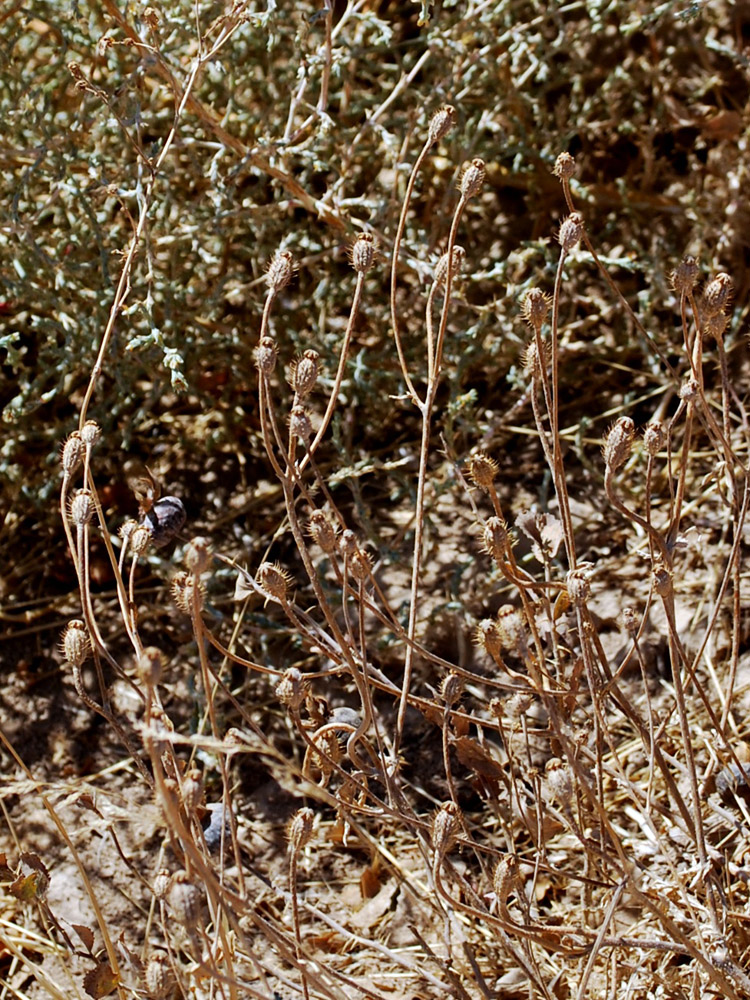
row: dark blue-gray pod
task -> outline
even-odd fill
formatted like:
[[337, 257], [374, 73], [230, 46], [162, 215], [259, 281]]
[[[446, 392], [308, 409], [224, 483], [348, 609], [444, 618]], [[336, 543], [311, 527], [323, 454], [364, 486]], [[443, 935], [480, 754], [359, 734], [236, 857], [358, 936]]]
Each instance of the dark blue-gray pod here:
[[141, 522], [149, 527], [152, 533], [152, 542], [157, 547], [162, 547], [169, 543], [184, 525], [186, 518], [185, 508], [181, 500], [174, 496], [166, 496], [155, 502], [152, 507], [143, 517]]

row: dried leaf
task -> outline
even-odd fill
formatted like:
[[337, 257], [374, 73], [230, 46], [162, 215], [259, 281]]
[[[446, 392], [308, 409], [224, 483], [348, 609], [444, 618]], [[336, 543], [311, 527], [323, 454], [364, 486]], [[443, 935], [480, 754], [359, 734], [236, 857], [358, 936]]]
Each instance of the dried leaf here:
[[459, 737], [451, 743], [456, 751], [459, 761], [483, 777], [490, 778], [499, 778], [506, 774], [505, 768], [486, 750], [477, 743], [476, 739], [468, 737]]
[[101, 962], [84, 976], [83, 983], [84, 991], [95, 1000], [98, 1000], [114, 991], [119, 982], [119, 975], [113, 971], [107, 962]]

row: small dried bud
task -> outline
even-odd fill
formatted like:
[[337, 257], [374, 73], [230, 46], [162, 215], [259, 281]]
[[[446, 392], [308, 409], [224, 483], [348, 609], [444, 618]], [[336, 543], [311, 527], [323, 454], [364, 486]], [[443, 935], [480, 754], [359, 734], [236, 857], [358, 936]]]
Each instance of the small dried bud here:
[[81, 431], [81, 439], [84, 445], [88, 448], [92, 448], [99, 442], [101, 435], [101, 428], [94, 420], [86, 421]]
[[298, 810], [291, 819], [288, 830], [288, 837], [290, 848], [293, 853], [297, 853], [303, 849], [309, 841], [312, 834], [314, 816], [313, 811], [309, 808], [305, 807]]
[[153, 1000], [164, 1000], [169, 994], [173, 992], [176, 985], [176, 978], [166, 955], [160, 954], [151, 957], [146, 965], [145, 980], [149, 996]]
[[507, 909], [507, 901], [510, 894], [515, 891], [515, 886], [518, 876], [518, 865], [516, 859], [511, 855], [506, 855], [498, 861], [493, 873], [493, 887], [498, 907], [502, 911]]
[[672, 572], [662, 564], [658, 564], [654, 567], [653, 576], [653, 583], [654, 589], [660, 597], [667, 597], [672, 591]]
[[456, 840], [460, 825], [460, 811], [453, 801], [442, 804], [434, 817], [432, 825], [432, 839], [436, 860], [441, 860], [450, 850]]
[[486, 522], [483, 533], [483, 542], [485, 550], [497, 564], [499, 564], [505, 560], [508, 541], [508, 530], [507, 525], [504, 520], [496, 516], [491, 516]]
[[70, 514], [72, 522], [79, 527], [87, 525], [91, 522], [94, 514], [94, 506], [92, 496], [89, 490], [85, 489], [80, 489], [75, 493], [70, 505]]
[[624, 416], [617, 420], [608, 433], [606, 437], [603, 449], [603, 453], [605, 464], [610, 471], [614, 472], [623, 466], [630, 456], [635, 432], [634, 423], [630, 417]]
[[644, 444], [648, 453], [652, 458], [656, 456], [663, 446], [666, 438], [666, 434], [662, 421], [654, 420], [646, 428], [644, 432]]
[[308, 524], [310, 534], [314, 540], [327, 555], [332, 555], [336, 550], [336, 529], [324, 511], [320, 510], [316, 510], [311, 513]]
[[680, 388], [679, 393], [679, 398], [687, 403], [693, 403], [698, 399], [699, 393], [699, 384], [694, 378], [690, 377], [685, 379]]
[[136, 662], [137, 675], [141, 682], [152, 688], [158, 685], [161, 679], [163, 668], [163, 659], [161, 651], [157, 647], [150, 646], [144, 648], [139, 655]]
[[699, 277], [699, 268], [696, 258], [691, 255], [685, 255], [676, 269], [672, 272], [671, 279], [672, 285], [675, 291], [679, 294], [688, 294], [695, 286]]
[[548, 759], [545, 769], [545, 774], [547, 785], [553, 797], [566, 806], [570, 805], [573, 797], [573, 784], [568, 766], [563, 760], [556, 758]]
[[566, 253], [572, 250], [582, 238], [583, 230], [583, 220], [580, 213], [574, 212], [565, 219], [562, 224], [558, 236], [558, 240], [561, 246], [562, 250]]
[[131, 550], [137, 555], [143, 554], [146, 550], [151, 541], [152, 532], [150, 527], [146, 524], [138, 524], [132, 531], [129, 537]]
[[268, 597], [283, 603], [287, 601], [289, 589], [292, 579], [290, 575], [277, 563], [263, 562], [257, 572], [256, 581], [261, 589]]
[[503, 647], [522, 655], [526, 654], [527, 648], [526, 628], [523, 613], [517, 608], [511, 605], [504, 605], [497, 611], [497, 619], [498, 633]]
[[185, 776], [182, 781], [181, 792], [183, 805], [187, 814], [192, 815], [198, 808], [202, 802], [203, 794], [203, 778], [200, 770], [193, 768]]
[[176, 920], [188, 929], [194, 929], [199, 925], [201, 916], [201, 908], [203, 897], [201, 891], [190, 879], [186, 872], [180, 871], [173, 875], [168, 893], [167, 900]]
[[702, 305], [702, 315], [704, 319], [724, 311], [730, 302], [733, 289], [732, 278], [726, 272], [720, 272], [707, 284], [704, 290]]
[[553, 174], [561, 180], [569, 180], [574, 176], [576, 167], [574, 158], [569, 152], [561, 152], [557, 158], [553, 170]]
[[473, 197], [480, 191], [484, 183], [486, 175], [486, 168], [484, 160], [478, 157], [473, 159], [465, 166], [460, 180], [459, 187], [462, 196], [466, 199]]
[[504, 715], [512, 722], [517, 722], [526, 715], [533, 702], [533, 696], [519, 692], [512, 695], [504, 704]]
[[[435, 269], [434, 279], [435, 285], [439, 287], [445, 283], [447, 279], [448, 269], [448, 254], [444, 253], [440, 258]], [[451, 272], [454, 279], [460, 271], [465, 255], [465, 250], [460, 245], [454, 245], [452, 256], [452, 265]]]
[[526, 294], [523, 301], [522, 310], [522, 314], [525, 321], [536, 330], [540, 330], [547, 317], [550, 305], [550, 301], [547, 295], [539, 288], [531, 288]]
[[498, 472], [498, 466], [497, 462], [485, 453], [481, 452], [470, 457], [468, 464], [468, 474], [473, 483], [479, 488], [488, 493], [491, 489]]
[[79, 431], [74, 431], [66, 441], [63, 447], [61, 463], [64, 475], [69, 478], [76, 470], [81, 462], [84, 448]]
[[286, 250], [278, 250], [269, 261], [266, 278], [268, 287], [271, 294], [275, 295], [285, 287], [291, 279], [294, 271], [294, 259], [292, 253]]
[[587, 601], [590, 595], [590, 582], [588, 572], [584, 569], [579, 568], [569, 572], [567, 576], [566, 587], [569, 596], [574, 605], [581, 606]]
[[313, 434], [312, 425], [307, 411], [304, 406], [296, 405], [291, 409], [289, 426], [292, 436], [297, 438], [304, 442], [309, 441]]
[[357, 546], [356, 550], [352, 554], [349, 559], [349, 569], [355, 582], [359, 583], [363, 583], [368, 580], [372, 572], [372, 566], [369, 554]]
[[62, 635], [61, 644], [63, 654], [67, 662], [78, 668], [84, 663], [90, 652], [90, 641], [87, 629], [83, 621], [75, 619], [68, 623]]
[[121, 525], [118, 532], [121, 538], [125, 542], [129, 542], [133, 533], [138, 526], [138, 522], [134, 518], [129, 518]]
[[206, 571], [210, 563], [212, 554], [210, 545], [207, 539], [202, 536], [196, 536], [190, 542], [185, 549], [184, 558], [185, 563], [190, 572], [198, 576]]
[[377, 244], [375, 239], [371, 233], [363, 232], [358, 235], [351, 248], [350, 254], [352, 266], [357, 273], [366, 274], [372, 266], [377, 248]]
[[722, 341], [724, 333], [729, 323], [729, 317], [724, 313], [718, 313], [704, 318], [703, 329], [704, 335], [711, 337], [719, 343]]
[[456, 112], [454, 107], [450, 105], [446, 105], [439, 108], [433, 115], [429, 124], [428, 137], [430, 144], [434, 144], [444, 137], [455, 125], [456, 117]]
[[283, 675], [276, 687], [275, 692], [281, 704], [295, 712], [299, 710], [307, 695], [309, 685], [297, 668], [289, 668]]
[[171, 587], [173, 598], [178, 608], [186, 614], [192, 614], [194, 606], [197, 613], [202, 610], [203, 602], [203, 592], [199, 580], [192, 573], [180, 572], [175, 575], [171, 583]]
[[292, 387], [299, 399], [303, 399], [310, 394], [317, 380], [319, 371], [319, 353], [313, 350], [306, 350], [303, 356], [290, 365], [290, 376], [289, 380]]
[[154, 545], [158, 548], [166, 546], [182, 528], [186, 519], [186, 512], [182, 502], [177, 496], [166, 496], [158, 500], [144, 515], [141, 523], [149, 527]]
[[454, 705], [461, 697], [464, 687], [464, 680], [456, 673], [451, 671], [444, 679], [441, 685], [441, 695], [444, 702], [449, 707]]
[[475, 643], [483, 648], [496, 662], [501, 660], [501, 656], [503, 644], [497, 622], [493, 619], [487, 618], [479, 622], [474, 631], [474, 639]]
[[278, 355], [278, 348], [275, 341], [272, 337], [263, 336], [256, 350], [256, 363], [259, 370], [264, 376], [270, 376], [275, 369]]
[[636, 635], [640, 626], [639, 619], [636, 613], [632, 607], [628, 606], [623, 609], [622, 616], [623, 627], [628, 634], [632, 636]]
[[171, 881], [171, 874], [168, 869], [161, 868], [157, 873], [154, 879], [153, 886], [153, 890], [154, 894], [157, 899], [164, 899], [168, 893]]

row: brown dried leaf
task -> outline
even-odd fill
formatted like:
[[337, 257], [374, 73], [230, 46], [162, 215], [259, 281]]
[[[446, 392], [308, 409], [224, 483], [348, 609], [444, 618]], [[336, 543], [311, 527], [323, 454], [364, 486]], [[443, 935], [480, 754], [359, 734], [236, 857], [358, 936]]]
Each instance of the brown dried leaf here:
[[499, 778], [505, 775], [505, 769], [487, 750], [480, 746], [474, 738], [466, 737], [458, 737], [451, 743], [456, 751], [459, 761], [483, 777], [490, 778]]
[[97, 1000], [113, 992], [119, 983], [119, 975], [113, 971], [107, 962], [101, 962], [84, 976], [83, 983], [84, 989], [88, 995]]

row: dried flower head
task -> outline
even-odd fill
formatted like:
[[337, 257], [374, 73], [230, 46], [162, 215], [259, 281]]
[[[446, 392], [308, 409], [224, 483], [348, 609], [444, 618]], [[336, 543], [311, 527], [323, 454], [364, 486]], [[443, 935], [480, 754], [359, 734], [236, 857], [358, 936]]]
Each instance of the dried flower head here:
[[558, 236], [558, 240], [562, 250], [566, 253], [570, 251], [578, 244], [582, 237], [583, 233], [583, 219], [580, 213], [574, 211], [562, 223]]
[[699, 277], [699, 270], [698, 263], [695, 257], [691, 255], [684, 255], [678, 267], [671, 273], [671, 282], [674, 289], [678, 294], [688, 294], [695, 286]]
[[173, 992], [176, 985], [176, 978], [167, 956], [163, 954], [152, 955], [147, 964], [145, 971], [145, 980], [149, 996], [153, 1000], [164, 1000], [169, 994]]
[[655, 457], [664, 445], [666, 438], [666, 432], [663, 423], [657, 419], [648, 424], [644, 431], [643, 437], [646, 450], [651, 458]]
[[290, 432], [292, 436], [304, 442], [308, 442], [313, 434], [312, 425], [307, 411], [305, 407], [301, 405], [294, 405], [291, 410], [289, 422]]
[[377, 242], [372, 234], [364, 232], [359, 234], [350, 249], [350, 257], [352, 266], [357, 273], [366, 274], [372, 267], [377, 249]]
[[148, 646], [143, 649], [137, 657], [136, 666], [137, 675], [141, 682], [152, 688], [158, 685], [161, 679], [163, 668], [163, 656], [160, 650], [153, 646]]
[[452, 670], [443, 680], [440, 691], [442, 699], [447, 706], [452, 706], [458, 702], [462, 695], [464, 687], [464, 679]]
[[257, 572], [256, 581], [263, 592], [268, 597], [282, 603], [287, 601], [289, 589], [292, 581], [292, 576], [277, 563], [263, 562]]
[[76, 470], [81, 463], [84, 447], [82, 439], [79, 431], [74, 431], [66, 441], [65, 441], [62, 452], [61, 462], [64, 475], [69, 478]]
[[94, 447], [100, 439], [101, 435], [101, 429], [97, 422], [92, 420], [87, 420], [81, 430], [81, 439], [84, 445], [89, 449]]
[[287, 285], [293, 276], [295, 265], [293, 255], [289, 250], [277, 250], [269, 262], [266, 277], [268, 287], [271, 294], [275, 295]]
[[453, 801], [442, 804], [434, 816], [432, 826], [432, 839], [436, 860], [442, 860], [455, 843], [460, 827], [460, 812], [458, 806]]
[[689, 377], [682, 382], [679, 391], [679, 398], [687, 403], [693, 403], [699, 398], [699, 384], [696, 379]]
[[71, 501], [70, 506], [70, 516], [72, 521], [76, 526], [81, 527], [89, 524], [93, 517], [95, 509], [91, 492], [86, 489], [81, 489], [76, 492]]
[[89, 655], [91, 647], [89, 635], [84, 622], [78, 619], [70, 620], [62, 633], [61, 642], [61, 648], [66, 661], [75, 667], [80, 667], [85, 661]]
[[456, 112], [454, 107], [450, 105], [444, 105], [435, 112], [430, 120], [428, 132], [428, 140], [430, 144], [434, 144], [444, 137], [454, 126], [456, 121]]
[[486, 552], [497, 564], [501, 564], [506, 558], [506, 552], [508, 545], [508, 527], [505, 521], [501, 518], [496, 516], [491, 516], [487, 521], [484, 527], [483, 534], [483, 545]]
[[[446, 251], [439, 259], [435, 269], [434, 281], [438, 287], [444, 284], [447, 280], [448, 268], [448, 255]], [[465, 251], [463, 247], [459, 245], [454, 245], [452, 255], [452, 265], [451, 270], [453, 279], [459, 274], [465, 255]]]
[[725, 313], [722, 312], [704, 317], [703, 326], [703, 332], [705, 336], [711, 337], [719, 343], [722, 341], [724, 334], [729, 322], [729, 318]]
[[289, 824], [287, 833], [290, 849], [293, 853], [297, 853], [303, 849], [309, 841], [312, 834], [314, 815], [312, 809], [306, 807], [298, 810], [292, 818]]
[[526, 626], [523, 612], [512, 605], [502, 605], [497, 613], [497, 619], [498, 633], [503, 647], [524, 656], [527, 649]]
[[473, 638], [475, 643], [480, 646], [496, 661], [500, 660], [503, 647], [503, 643], [496, 620], [487, 618], [480, 621], [474, 629]]
[[516, 859], [513, 855], [507, 854], [498, 861], [493, 873], [493, 887], [497, 904], [501, 911], [507, 908], [507, 901], [510, 894], [514, 892], [518, 876], [518, 864]]
[[474, 485], [486, 492], [490, 492], [498, 472], [498, 463], [484, 452], [479, 452], [470, 457], [468, 463], [468, 475]]
[[590, 579], [588, 570], [580, 567], [570, 571], [567, 575], [566, 588], [569, 596], [574, 605], [581, 606], [587, 601], [590, 595]]
[[140, 555], [144, 553], [150, 544], [152, 533], [149, 525], [143, 523], [136, 526], [132, 531], [129, 537], [131, 549], [135, 555]]
[[605, 464], [610, 471], [614, 472], [623, 466], [630, 456], [635, 433], [635, 427], [631, 417], [623, 416], [618, 419], [607, 434], [604, 442], [603, 453]]
[[720, 272], [707, 284], [704, 290], [702, 302], [702, 315], [704, 319], [724, 311], [730, 302], [733, 289], [732, 278], [726, 272]]
[[567, 763], [558, 758], [548, 759], [545, 769], [546, 784], [552, 797], [557, 799], [563, 806], [569, 806], [572, 800], [574, 792], [572, 779]]
[[256, 360], [256, 364], [260, 372], [265, 376], [270, 376], [275, 369], [278, 355], [278, 348], [274, 339], [268, 336], [263, 336], [255, 352]]
[[290, 366], [289, 375], [289, 381], [295, 393], [300, 400], [308, 396], [314, 387], [318, 377], [319, 369], [319, 354], [314, 350], [310, 349], [305, 351], [301, 358], [295, 359]]
[[187, 773], [182, 780], [181, 787], [181, 795], [183, 805], [187, 814], [192, 815], [202, 803], [204, 789], [202, 772], [196, 768], [192, 768]]
[[212, 555], [211, 547], [207, 539], [202, 536], [195, 536], [188, 544], [185, 549], [184, 558], [185, 564], [191, 573], [199, 575], [206, 571], [210, 563]]
[[188, 572], [178, 572], [171, 581], [171, 588], [174, 601], [180, 610], [187, 614], [192, 614], [194, 606], [197, 613], [201, 611], [203, 604], [203, 589], [197, 577]]
[[537, 330], [541, 329], [547, 317], [550, 306], [550, 298], [540, 289], [535, 287], [528, 290], [524, 298], [522, 306], [522, 314], [525, 321], [533, 328]]
[[553, 174], [561, 180], [569, 180], [574, 176], [576, 167], [574, 158], [569, 152], [561, 152], [557, 158], [553, 170]]
[[459, 184], [459, 189], [464, 199], [468, 199], [476, 195], [481, 189], [484, 183], [486, 176], [486, 166], [484, 160], [478, 157], [473, 159], [464, 166]]
[[201, 891], [192, 881], [186, 871], [178, 871], [172, 877], [167, 896], [167, 900], [176, 920], [188, 929], [194, 929], [200, 924], [203, 895]]
[[634, 636], [636, 635], [639, 629], [640, 625], [639, 617], [631, 606], [627, 606], [623, 609], [622, 616], [622, 621], [624, 629], [629, 635]]
[[297, 712], [305, 700], [309, 689], [309, 684], [297, 668], [289, 668], [282, 676], [276, 687], [275, 692], [281, 704], [295, 712]]
[[314, 510], [310, 515], [308, 523], [308, 530], [313, 539], [327, 555], [331, 555], [335, 552], [337, 547], [336, 538], [336, 528], [326, 513], [321, 510]]

